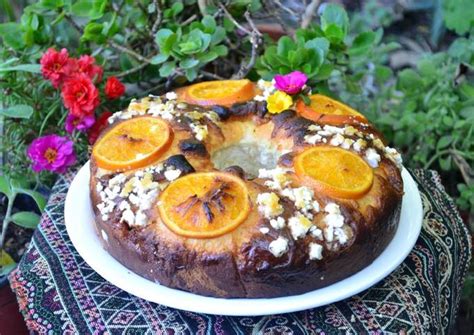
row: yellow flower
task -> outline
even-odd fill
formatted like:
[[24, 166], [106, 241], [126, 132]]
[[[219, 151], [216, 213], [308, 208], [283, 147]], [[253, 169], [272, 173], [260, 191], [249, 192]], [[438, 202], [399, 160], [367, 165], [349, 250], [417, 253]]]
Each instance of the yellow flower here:
[[275, 114], [281, 113], [283, 111], [289, 108], [293, 103], [292, 97], [286, 93], [281, 91], [278, 91], [268, 97], [267, 100], [267, 108], [270, 113]]

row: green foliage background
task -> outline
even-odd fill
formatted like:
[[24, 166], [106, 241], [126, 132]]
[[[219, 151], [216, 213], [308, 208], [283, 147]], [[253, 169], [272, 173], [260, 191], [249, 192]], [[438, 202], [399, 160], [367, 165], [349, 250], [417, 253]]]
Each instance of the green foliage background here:
[[[32, 174], [25, 153], [27, 145], [36, 137], [52, 132], [64, 134], [63, 125], [67, 112], [62, 105], [59, 94], [40, 76], [38, 60], [48, 47], [67, 48], [73, 56], [89, 53], [105, 68], [105, 75], [116, 75], [127, 84], [127, 92], [131, 96], [159, 93], [190, 81], [246, 76], [254, 80], [259, 78], [270, 79], [276, 74], [299, 70], [306, 73], [313, 90], [338, 98], [355, 107], [369, 118], [380, 129], [392, 146], [402, 150], [406, 167], [438, 169], [460, 207], [472, 216], [474, 212], [474, 94], [473, 76], [474, 56], [474, 2], [468, 0], [424, 1], [425, 8], [432, 8], [431, 38], [434, 51], [423, 49], [416, 64], [394, 69], [390, 65], [391, 56], [402, 49], [402, 36], [386, 32], [400, 16], [394, 9], [381, 7], [375, 0], [367, 1], [362, 10], [349, 15], [340, 5], [324, 4], [314, 14], [310, 25], [304, 28], [294, 27], [303, 21], [304, 12], [299, 22], [288, 21], [288, 12], [294, 11], [264, 0], [215, 1], [121, 0], [39, 0], [25, 7], [18, 18], [17, 2], [1, 0], [0, 51], [0, 115], [3, 132], [0, 148], [3, 157], [2, 172], [11, 181], [21, 180], [25, 189], [52, 184], [56, 176], [46, 173]], [[291, 33], [274, 41], [254, 28], [254, 20], [269, 18], [276, 22], [282, 22], [285, 29], [297, 28]], [[76, 134], [74, 138], [81, 162], [85, 160], [88, 152], [86, 138]], [[121, 109], [130, 97], [102, 104], [98, 111]], [[445, 39], [436, 46], [445, 31]]]

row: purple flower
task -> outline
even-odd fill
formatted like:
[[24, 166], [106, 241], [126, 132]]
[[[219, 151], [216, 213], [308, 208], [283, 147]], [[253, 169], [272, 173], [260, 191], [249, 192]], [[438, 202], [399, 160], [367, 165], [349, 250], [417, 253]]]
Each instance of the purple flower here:
[[76, 158], [73, 146], [73, 142], [67, 138], [56, 135], [47, 135], [36, 139], [29, 145], [27, 152], [28, 157], [32, 160], [32, 167], [33, 171], [38, 172], [45, 170], [60, 173], [64, 173], [68, 167], [76, 162]]
[[303, 73], [298, 71], [294, 71], [286, 75], [277, 75], [274, 77], [276, 89], [287, 93], [293, 95], [301, 91], [301, 90], [306, 83], [309, 78]]
[[82, 117], [76, 116], [72, 114], [69, 114], [66, 119], [65, 124], [65, 128], [67, 132], [71, 134], [75, 130], [81, 131], [85, 131], [91, 127], [95, 122], [95, 119], [93, 115], [87, 115]]

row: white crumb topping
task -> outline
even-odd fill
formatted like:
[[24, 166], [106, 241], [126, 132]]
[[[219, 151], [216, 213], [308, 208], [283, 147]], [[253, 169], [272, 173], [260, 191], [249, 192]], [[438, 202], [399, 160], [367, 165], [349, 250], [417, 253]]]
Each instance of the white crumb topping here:
[[268, 234], [270, 230], [268, 227], [263, 227], [259, 229], [262, 234]]
[[96, 185], [96, 191], [100, 193], [103, 189], [103, 186], [99, 180]]
[[311, 131], [315, 131], [315, 132], [320, 130], [322, 129], [319, 125], [313, 124], [309, 126], [308, 125], [308, 130]]
[[396, 164], [399, 169], [402, 167], [403, 160], [399, 152], [395, 149], [387, 146], [384, 150], [385, 154], [386, 157]]
[[258, 177], [265, 179], [271, 179], [272, 180], [265, 181], [265, 185], [271, 189], [276, 190], [280, 190], [285, 187], [289, 184], [291, 180], [288, 176], [287, 171], [281, 168], [282, 167], [278, 167], [274, 169], [259, 169], [259, 173]]
[[258, 209], [266, 218], [270, 218], [275, 217], [283, 213], [283, 207], [279, 202], [280, 198], [273, 192], [268, 193], [262, 193], [257, 196]]
[[271, 219], [270, 221], [270, 225], [275, 229], [278, 230], [284, 228], [286, 225], [285, 219], [282, 217], [280, 216], [275, 219]]
[[354, 142], [355, 141], [349, 138], [345, 138], [343, 144], [342, 142], [341, 148], [346, 149], [346, 150], [350, 149], [350, 148]]
[[355, 151], [359, 152], [367, 146], [367, 142], [363, 139], [359, 138], [358, 141], [357, 139], [353, 145], [353, 147]]
[[150, 107], [147, 114], [151, 114], [153, 116], [158, 116], [162, 118], [167, 120], [171, 120], [174, 119], [175, 115], [180, 114], [176, 110], [176, 102], [173, 100], [169, 100], [165, 103], [158, 99], [159, 100], [154, 100], [150, 102]]
[[339, 241], [342, 245], [348, 240], [347, 236], [343, 228], [344, 224], [344, 217], [341, 213], [340, 208], [336, 203], [330, 203], [325, 206], [325, 212], [327, 213], [323, 220], [327, 226], [324, 229], [324, 237], [327, 242]]
[[304, 214], [309, 216], [310, 212], [314, 211], [315, 212], [319, 212], [319, 203], [313, 199], [314, 195], [313, 190], [305, 186], [302, 186], [298, 188], [286, 188], [282, 190], [281, 194], [289, 199], [294, 202], [297, 209], [301, 210]]
[[108, 236], [106, 232], [102, 229], [101, 228], [101, 233], [102, 237], [105, 242], [108, 242]]
[[288, 239], [280, 236], [275, 240], [273, 241], [269, 244], [269, 251], [276, 257], [280, 257], [288, 251]]
[[344, 129], [344, 134], [350, 136], [352, 136], [356, 134], [357, 132], [358, 134], [358, 130], [352, 126], [346, 126]]
[[378, 154], [376, 150], [372, 148], [368, 148], [365, 153], [365, 159], [369, 165], [373, 168], [379, 167], [378, 166], [381, 159], [380, 155]]
[[135, 215], [131, 209], [126, 209], [122, 214], [122, 216], [120, 222], [126, 222], [129, 226], [133, 226], [133, 225], [135, 221]]
[[254, 98], [255, 101], [266, 101], [269, 96], [275, 92], [274, 82], [272, 81], [266, 81], [262, 79], [259, 79], [257, 83], [257, 87], [260, 89], [262, 93], [260, 95], [256, 95]]
[[310, 144], [315, 144], [322, 141], [322, 136], [318, 134], [313, 134], [315, 135], [306, 135], [304, 138], [305, 142], [309, 143]]
[[316, 260], [320, 260], [323, 258], [322, 253], [323, 249], [322, 245], [315, 243], [310, 243], [309, 246], [309, 257], [311, 260], [318, 259]]
[[322, 230], [318, 228], [319, 227], [313, 225], [310, 229], [310, 232], [311, 236], [312, 236], [319, 240], [323, 240], [323, 234]]
[[332, 137], [332, 138], [329, 143], [330, 145], [334, 146], [338, 146], [344, 143], [345, 137], [339, 133]]
[[168, 181], [172, 181], [177, 179], [181, 175], [182, 171], [178, 169], [168, 169], [164, 172], [164, 176]]
[[165, 93], [167, 94], [165, 96], [167, 100], [175, 100], [177, 99], [177, 95], [176, 93], [172, 91], [172, 92]]
[[289, 219], [288, 224], [293, 239], [297, 240], [297, 239], [305, 237], [307, 232], [308, 232], [312, 225], [312, 223], [306, 216], [299, 214], [296, 215], [298, 216], [294, 216]]
[[198, 141], [202, 141], [207, 137], [208, 133], [208, 129], [207, 125], [204, 125], [191, 123], [190, 126], [193, 133]]
[[385, 147], [384, 143], [378, 138], [374, 139], [372, 143], [374, 146], [376, 148], [382, 151], [384, 151]]

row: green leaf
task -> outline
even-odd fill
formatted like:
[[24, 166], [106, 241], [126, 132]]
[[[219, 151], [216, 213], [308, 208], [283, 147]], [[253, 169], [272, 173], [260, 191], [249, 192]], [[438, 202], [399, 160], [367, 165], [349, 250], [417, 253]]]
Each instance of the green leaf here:
[[400, 89], [409, 94], [413, 94], [417, 92], [418, 90], [423, 89], [423, 82], [421, 78], [418, 74], [418, 73], [411, 69], [404, 69], [406, 70], [402, 70], [399, 74], [399, 79], [398, 84]]
[[309, 106], [311, 103], [311, 99], [306, 95], [300, 95], [301, 98], [306, 106]]
[[5, 275], [9, 273], [15, 268], [16, 264], [12, 257], [4, 250], [0, 250], [0, 276]]
[[454, 30], [457, 34], [462, 35], [470, 31], [474, 26], [474, 2], [471, 0], [451, 0], [449, 1], [443, 1], [444, 13], [444, 18], [446, 26], [449, 30]]
[[383, 84], [393, 76], [393, 72], [390, 67], [379, 65], [378, 64], [375, 68], [375, 73], [374, 71], [376, 81], [380, 84]]
[[64, 1], [62, 0], [42, 0], [37, 4], [41, 7], [45, 9], [48, 9], [53, 10], [61, 7], [64, 6]]
[[190, 81], [194, 81], [196, 79], [197, 75], [197, 69], [193, 68], [190, 68], [185, 71], [186, 78]]
[[37, 214], [32, 212], [17, 212], [11, 216], [11, 219], [15, 224], [24, 228], [35, 229], [39, 223], [41, 217]]
[[155, 65], [160, 64], [166, 61], [169, 57], [169, 55], [161, 54], [157, 54], [159, 55], [153, 56], [150, 60], [151, 64]]
[[22, 37], [23, 37], [23, 32], [20, 24], [11, 22], [9, 23], [0, 24], [0, 37], [2, 38], [5, 45], [17, 50], [22, 48], [25, 46], [25, 42]]
[[366, 53], [371, 50], [375, 41], [376, 35], [375, 33], [371, 31], [367, 31], [360, 34], [355, 38], [351, 46], [348, 51], [348, 54], [352, 56], [361, 55]]
[[170, 61], [163, 64], [160, 68], [159, 73], [161, 77], [167, 77], [172, 74], [176, 66], [175, 62]]
[[103, 34], [104, 28], [104, 24], [100, 23], [93, 22], [89, 22], [84, 28], [84, 32], [81, 38], [82, 41], [92, 41], [101, 44], [105, 43], [107, 39], [105, 35]]
[[324, 61], [329, 50], [330, 45], [329, 41], [325, 38], [318, 37], [308, 41], [305, 44], [305, 48], [313, 50], [318, 54], [319, 58], [317, 61], [313, 60], [317, 65], [319, 67]]
[[42, 194], [36, 191], [21, 187], [16, 188], [12, 187], [14, 191], [25, 194], [31, 197], [36, 203], [38, 207], [41, 212], [43, 211], [46, 205], [47, 200], [46, 199]]
[[333, 30], [337, 27], [340, 32], [342, 36], [342, 40], [346, 36], [348, 28], [349, 23], [349, 19], [347, 14], [343, 7], [339, 5], [335, 4], [327, 4], [324, 8], [321, 17], [321, 26], [326, 35], [328, 30]]
[[220, 45], [213, 47], [211, 50], [211, 52], [215, 52], [218, 56], [223, 57], [221, 56], [226, 56], [228, 52], [228, 48], [226, 46], [222, 45]]
[[199, 64], [199, 60], [191, 58], [187, 58], [183, 60], [179, 63], [179, 66], [184, 69], [189, 69], [194, 67]]
[[37, 64], [19, 64], [19, 65], [3, 67], [0, 66], [0, 73], [2, 72], [19, 71], [35, 73], [40, 73], [41, 71], [41, 65]]
[[344, 39], [345, 38], [345, 34], [341, 27], [338, 26], [334, 24], [329, 24], [331, 25], [328, 25], [325, 31], [325, 35], [332, 43], [337, 44], [341, 43]]
[[155, 39], [159, 47], [161, 53], [169, 56], [178, 38], [178, 35], [172, 31], [168, 29], [160, 29], [157, 33], [155, 37]]
[[96, 20], [102, 17], [104, 13], [107, 4], [107, 0], [78, 0], [72, 5], [71, 9], [72, 13], [76, 16], [82, 17], [86, 17], [92, 20]]
[[461, 95], [465, 97], [467, 99], [474, 99], [474, 86], [466, 82], [463, 82], [458, 88], [459, 91]]
[[452, 141], [452, 136], [450, 135], [446, 135], [442, 137], [441, 137], [438, 142], [436, 147], [438, 151], [439, 150], [443, 149], [450, 145]]
[[33, 113], [33, 109], [31, 106], [27, 105], [14, 105], [16, 106], [12, 106], [2, 109], [0, 109], [0, 114], [6, 117], [16, 118], [20, 118], [29, 119], [30, 117]]
[[440, 158], [439, 161], [440, 166], [442, 170], [447, 171], [449, 171], [451, 167], [452, 163], [452, 157], [450, 156], [445, 157], [447, 158]]
[[204, 32], [205, 31], [207, 33], [212, 33], [215, 31], [216, 27], [216, 23], [215, 19], [211, 16], [209, 15], [205, 15], [201, 21], [205, 28]]
[[290, 50], [294, 50], [296, 47], [295, 43], [293, 42], [291, 38], [287, 36], [284, 36], [280, 38], [277, 45], [277, 54], [281, 56], [287, 57]]
[[224, 28], [220, 27], [217, 27], [214, 32], [211, 36], [211, 43], [212, 45], [216, 45], [220, 43], [224, 40], [226, 36], [226, 32]]
[[198, 56], [197, 58], [199, 61], [200, 62], [204, 64], [208, 63], [214, 60], [218, 57], [218, 54], [213, 50], [214, 48], [210, 51]]
[[6, 194], [5, 195], [9, 198], [11, 198], [12, 194], [11, 186], [10, 185], [9, 179], [8, 177], [4, 175], [0, 175], [0, 193]]

